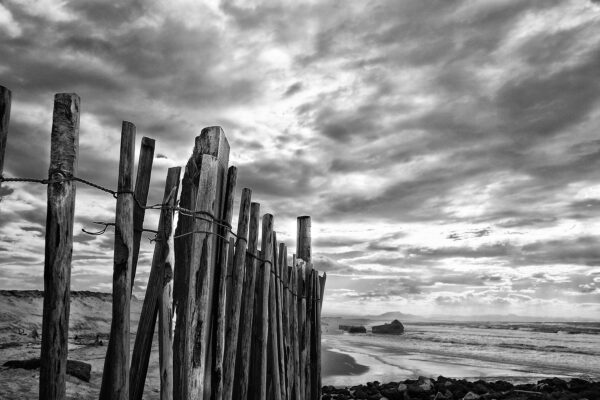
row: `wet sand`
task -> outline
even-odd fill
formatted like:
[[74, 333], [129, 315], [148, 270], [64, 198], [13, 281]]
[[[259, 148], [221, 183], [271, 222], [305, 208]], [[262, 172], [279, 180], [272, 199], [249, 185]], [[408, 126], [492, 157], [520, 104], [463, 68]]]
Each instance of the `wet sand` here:
[[487, 360], [482, 360], [439, 354], [424, 353], [405, 351], [392, 346], [384, 346], [369, 344], [367, 338], [344, 335], [323, 335], [323, 358], [322, 381], [324, 385], [343, 386], [350, 386], [360, 382], [376, 381], [383, 382], [396, 381], [408, 379], [415, 379], [420, 376], [433, 377], [441, 376], [458, 378], [496, 380], [504, 380], [516, 383], [524, 383], [551, 376], [567, 378], [563, 371], [548, 371], [543, 375], [524, 366]]

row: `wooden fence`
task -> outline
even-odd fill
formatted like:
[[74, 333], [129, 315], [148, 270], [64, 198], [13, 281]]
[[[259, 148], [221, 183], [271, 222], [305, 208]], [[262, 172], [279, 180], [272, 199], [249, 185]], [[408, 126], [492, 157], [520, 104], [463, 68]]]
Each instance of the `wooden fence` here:
[[[209, 400], [319, 399], [321, 386], [320, 317], [326, 274], [320, 275], [311, 265], [311, 220], [308, 216], [297, 217], [296, 253], [289, 257], [287, 245], [277, 242], [273, 214], [260, 215], [260, 204], [251, 201], [251, 189], [242, 189], [236, 231], [232, 229], [237, 168], [229, 165], [229, 144], [221, 127], [206, 127], [197, 138], [182, 177], [180, 167], [168, 169], [162, 204], [146, 206], [155, 142], [148, 138], [142, 138], [135, 184], [134, 179], [134, 149], [136, 129], [131, 122], [122, 123], [118, 186], [116, 192], [77, 177], [80, 100], [76, 93], [55, 95], [51, 137], [50, 165], [48, 179], [2, 177], [11, 103], [11, 92], [0, 85], [0, 182], [35, 182], [48, 185], [48, 198], [44, 276], [44, 298], [39, 399], [65, 399], [65, 379], [67, 359], [70, 281], [76, 181], [113, 194], [116, 199], [114, 257], [112, 320], [99, 398], [109, 400], [142, 400], [155, 328], [158, 320], [160, 399]], [[130, 304], [146, 210], [160, 210], [151, 269], [132, 352], [130, 348]], [[174, 214], [178, 213], [177, 227], [173, 227]]]

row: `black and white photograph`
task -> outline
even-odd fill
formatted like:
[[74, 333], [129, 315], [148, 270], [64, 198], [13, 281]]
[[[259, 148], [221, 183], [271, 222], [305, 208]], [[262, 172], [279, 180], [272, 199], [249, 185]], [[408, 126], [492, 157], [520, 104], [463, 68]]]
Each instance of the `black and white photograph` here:
[[600, 400], [600, 0], [0, 0], [0, 400]]

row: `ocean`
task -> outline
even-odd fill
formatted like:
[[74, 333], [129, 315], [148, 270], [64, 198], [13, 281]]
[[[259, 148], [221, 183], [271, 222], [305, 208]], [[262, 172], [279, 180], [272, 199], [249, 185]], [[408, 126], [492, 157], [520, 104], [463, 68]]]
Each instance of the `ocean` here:
[[503, 380], [515, 383], [530, 382], [552, 376], [567, 378], [576, 377], [592, 380], [600, 380], [600, 322], [570, 323], [453, 322], [449, 323], [405, 323], [405, 335], [348, 334], [334, 329], [328, 329], [322, 334], [323, 385], [348, 386], [376, 380], [380, 382], [400, 381], [420, 376], [435, 377], [440, 376], [471, 379]]

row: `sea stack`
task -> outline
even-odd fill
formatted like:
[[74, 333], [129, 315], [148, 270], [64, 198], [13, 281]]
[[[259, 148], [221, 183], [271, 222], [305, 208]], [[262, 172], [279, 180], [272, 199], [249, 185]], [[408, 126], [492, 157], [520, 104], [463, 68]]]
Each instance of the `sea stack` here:
[[400, 335], [404, 333], [404, 327], [400, 321], [394, 319], [391, 323], [372, 327], [372, 333], [377, 334], [389, 334]]

